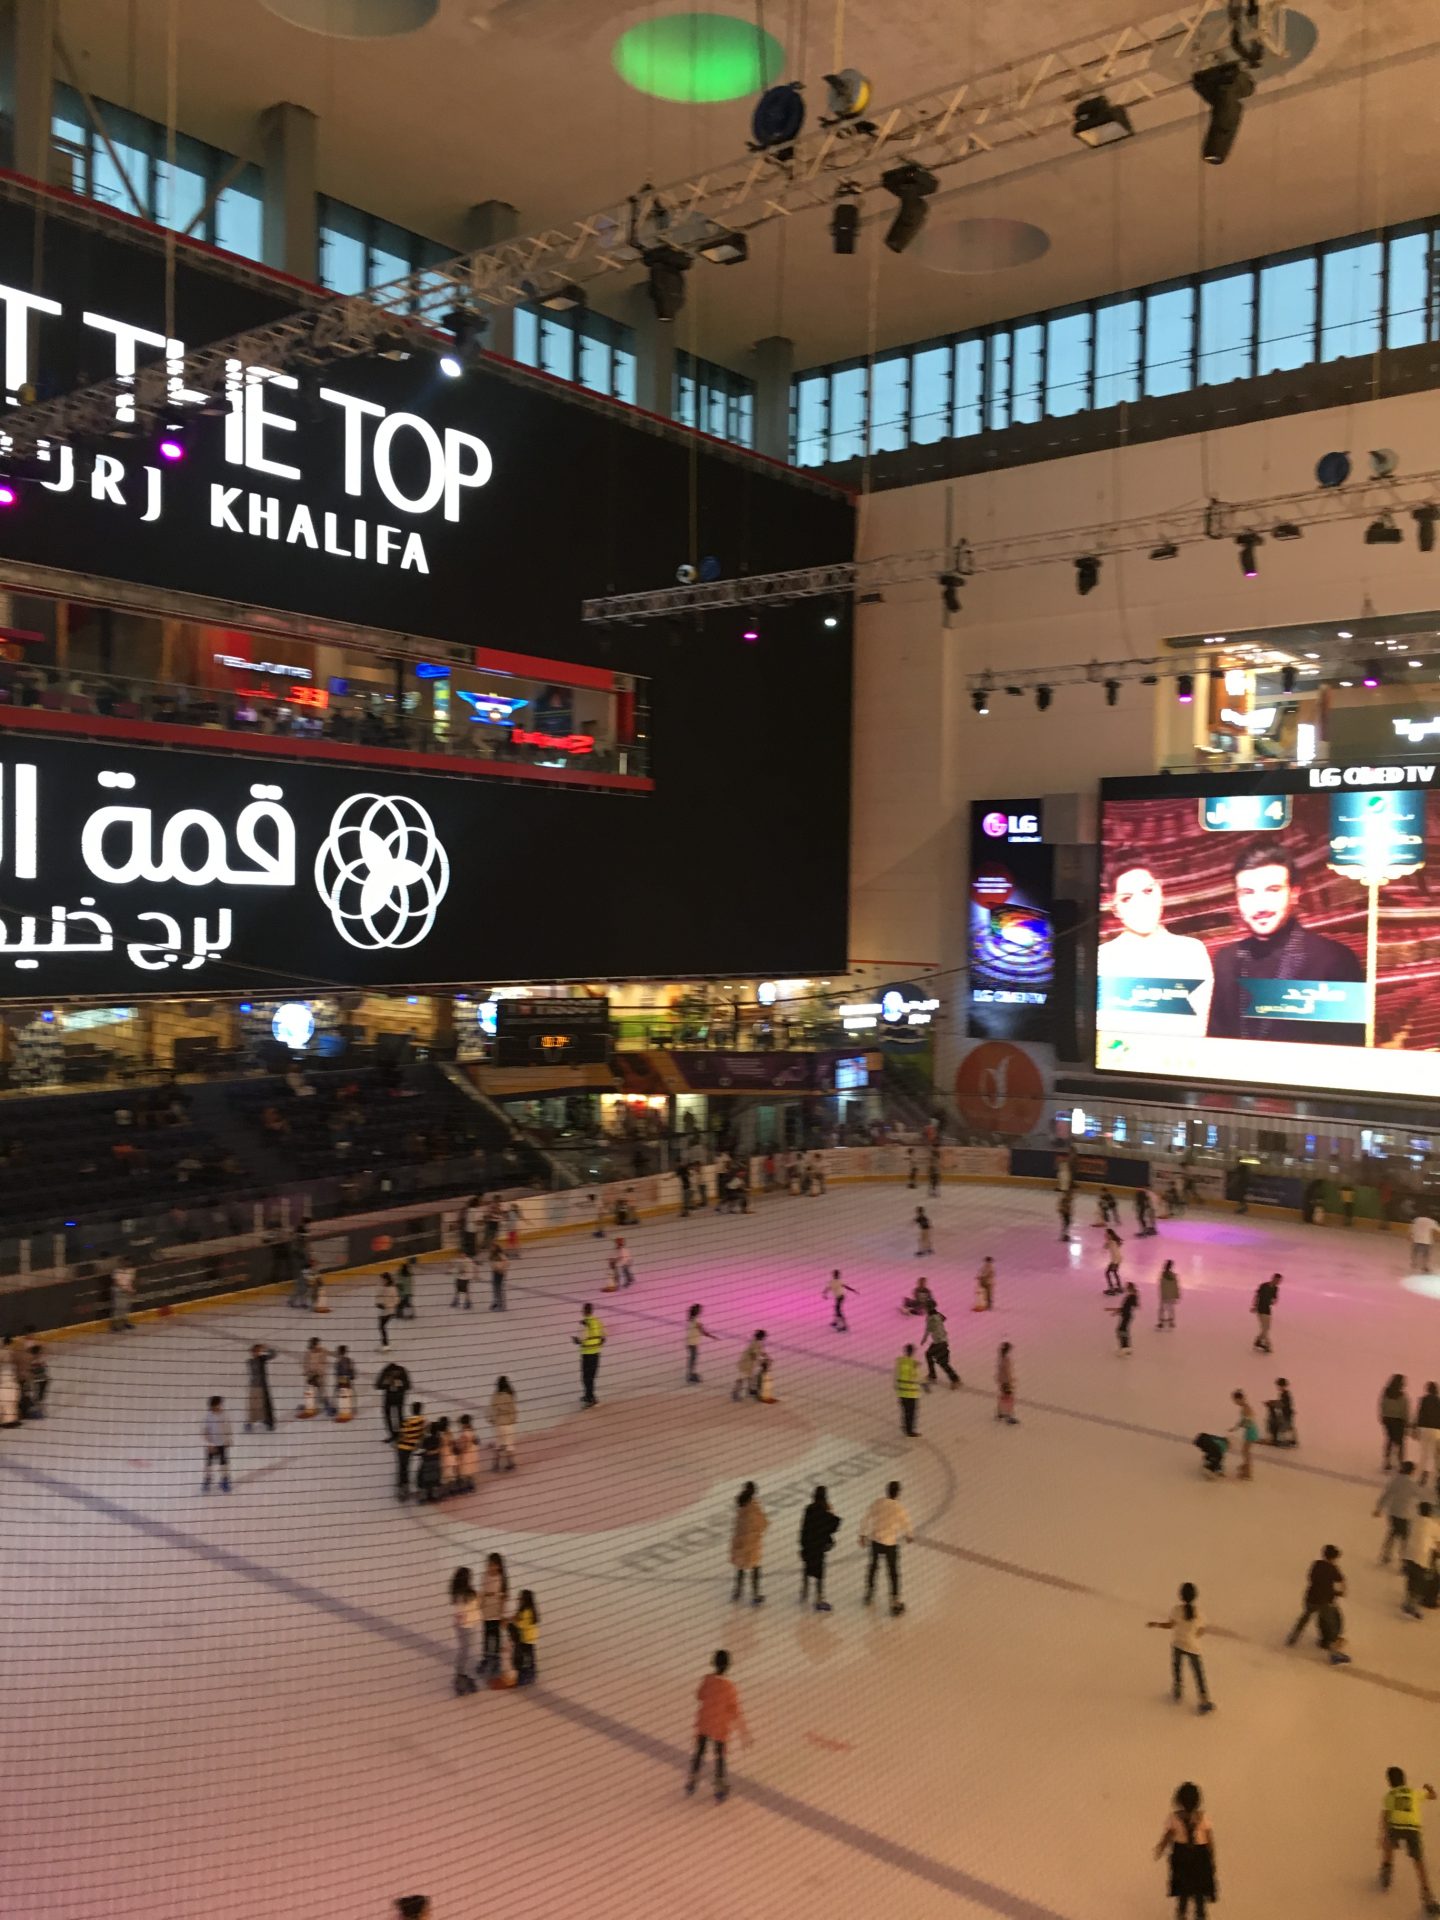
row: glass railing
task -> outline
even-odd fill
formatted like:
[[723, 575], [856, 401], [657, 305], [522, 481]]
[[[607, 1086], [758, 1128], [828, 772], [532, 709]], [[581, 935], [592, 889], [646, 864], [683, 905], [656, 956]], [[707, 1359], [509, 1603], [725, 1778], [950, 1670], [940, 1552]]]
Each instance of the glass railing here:
[[283, 689], [201, 687], [147, 681], [131, 675], [40, 667], [0, 660], [0, 720], [8, 709], [23, 708], [69, 716], [81, 731], [87, 719], [169, 724], [267, 738], [324, 741], [344, 745], [415, 752], [520, 767], [645, 778], [649, 772], [648, 691], [644, 681], [612, 693], [585, 692], [589, 714], [601, 702], [600, 720], [587, 720], [584, 731], [565, 705], [495, 698], [485, 707], [471, 705], [438, 721], [429, 711], [406, 709], [392, 697], [366, 694], [342, 700], [310, 684], [289, 684]]

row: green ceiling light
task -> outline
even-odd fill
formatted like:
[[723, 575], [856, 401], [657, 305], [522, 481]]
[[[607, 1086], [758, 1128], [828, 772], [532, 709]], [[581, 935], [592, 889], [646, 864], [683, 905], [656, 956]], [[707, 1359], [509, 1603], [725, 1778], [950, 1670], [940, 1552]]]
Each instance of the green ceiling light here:
[[758, 29], [753, 23], [729, 14], [686, 12], [642, 20], [623, 33], [612, 48], [612, 64], [621, 78], [636, 90], [664, 100], [689, 103], [721, 103], [759, 93], [778, 78], [784, 67], [784, 52], [775, 37]]

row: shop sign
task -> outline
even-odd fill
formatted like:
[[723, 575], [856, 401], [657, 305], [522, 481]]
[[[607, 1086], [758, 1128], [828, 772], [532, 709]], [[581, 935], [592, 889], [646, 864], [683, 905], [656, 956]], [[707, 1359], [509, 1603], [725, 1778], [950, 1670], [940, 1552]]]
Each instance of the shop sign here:
[[217, 652], [212, 656], [216, 664], [235, 670], [282, 678], [309, 681], [313, 678], [311, 669], [304, 666], [274, 662], [254, 662], [235, 654]]
[[[245, 538], [306, 548], [340, 559], [430, 574], [422, 527], [406, 522], [459, 522], [463, 495], [489, 483], [494, 465], [485, 441], [453, 427], [437, 430], [422, 416], [322, 385], [313, 394], [326, 435], [325, 459], [339, 438], [344, 492], [356, 505], [349, 513], [326, 511], [239, 483], [208, 482], [208, 526]], [[298, 462], [301, 419], [287, 409], [301, 382], [280, 370], [226, 361], [224, 464], [261, 480], [304, 485], [305, 471]], [[86, 492], [94, 504], [118, 508], [145, 523], [163, 519], [168, 488], [188, 485], [182, 458], [165, 468], [142, 457], [133, 463], [110, 451], [95, 453], [85, 469], [70, 444], [42, 440], [36, 454], [53, 475], [40, 483], [50, 493]], [[87, 309], [80, 317], [85, 329], [111, 337], [117, 427], [136, 429], [136, 380], [152, 378], [177, 426], [212, 397], [185, 386], [185, 342]], [[45, 322], [65, 315], [61, 302], [0, 283], [5, 325], [3, 376], [7, 407], [18, 407], [22, 388], [45, 384]], [[400, 522], [373, 520], [365, 510], [377, 496]], [[140, 370], [141, 350], [161, 360]]]
[[1309, 784], [1311, 788], [1331, 788], [1342, 786], [1367, 788], [1389, 786], [1428, 786], [1434, 782], [1436, 768], [1434, 764], [1408, 765], [1393, 764], [1369, 766], [1323, 767], [1309, 769]]
[[546, 748], [558, 752], [577, 755], [591, 753], [595, 744], [593, 736], [578, 734], [552, 735], [548, 733], [518, 729], [512, 730], [511, 739], [514, 744]]

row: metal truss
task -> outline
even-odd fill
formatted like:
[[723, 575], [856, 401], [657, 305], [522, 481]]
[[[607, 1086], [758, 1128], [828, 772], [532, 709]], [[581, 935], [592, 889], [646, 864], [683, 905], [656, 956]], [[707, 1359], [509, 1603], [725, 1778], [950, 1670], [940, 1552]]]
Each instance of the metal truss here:
[[701, 613], [710, 609], [767, 604], [848, 593], [858, 597], [892, 586], [956, 575], [959, 579], [1091, 556], [1098, 559], [1255, 535], [1257, 542], [1302, 535], [1306, 527], [1415, 513], [1440, 501], [1440, 470], [1378, 479], [1334, 489], [1315, 488], [1244, 503], [1210, 502], [1202, 506], [1124, 521], [1050, 531], [994, 542], [968, 543], [842, 564], [589, 599], [582, 603], [582, 621], [591, 624], [624, 623]]
[[152, 421], [186, 394], [221, 395], [237, 364], [279, 370], [375, 353], [435, 348], [437, 331], [456, 307], [481, 312], [529, 303], [633, 270], [649, 246], [664, 246], [697, 257], [716, 233], [752, 230], [835, 202], [881, 192], [886, 171], [909, 161], [936, 172], [1070, 129], [1075, 103], [1103, 91], [1115, 107], [1139, 107], [1188, 90], [1192, 71], [1228, 55], [1226, 37], [1232, 28], [1276, 55], [1285, 47], [1285, 0], [1182, 0], [1137, 22], [1086, 37], [894, 106], [872, 119], [824, 120], [789, 146], [761, 151], [556, 227], [463, 255], [373, 290], [172, 357], [171, 363], [142, 370], [132, 383], [112, 379], [58, 399], [24, 407], [0, 418], [0, 430], [22, 454], [44, 441], [102, 436], [132, 410]]

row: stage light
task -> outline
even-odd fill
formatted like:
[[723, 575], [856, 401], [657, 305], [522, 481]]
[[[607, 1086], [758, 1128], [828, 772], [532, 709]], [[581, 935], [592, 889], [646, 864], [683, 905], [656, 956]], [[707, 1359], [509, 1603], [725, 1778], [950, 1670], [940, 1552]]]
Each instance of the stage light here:
[[179, 462], [184, 457], [183, 428], [173, 424], [166, 427], [157, 445], [157, 451], [161, 459], [171, 463]]
[[865, 112], [871, 97], [871, 84], [868, 78], [854, 68], [847, 68], [822, 76], [828, 91], [827, 108], [836, 120], [852, 120]]
[[566, 282], [558, 285], [547, 293], [532, 295], [534, 303], [550, 311], [569, 311], [587, 306], [587, 296], [583, 288], [574, 283]]
[[753, 111], [751, 127], [753, 148], [762, 151], [790, 145], [798, 136], [804, 125], [805, 107], [798, 82], [773, 85], [762, 94]]
[[839, 624], [839, 618], [833, 613], [825, 615], [822, 623], [825, 628], [831, 630], [838, 628]]
[[451, 336], [453, 344], [440, 357], [439, 368], [448, 378], [459, 378], [470, 365], [474, 364], [483, 350], [483, 341], [489, 322], [481, 315], [468, 308], [456, 308], [445, 315], [443, 324]]
[[742, 641], [748, 644], [757, 644], [760, 638], [758, 627], [753, 623], [747, 623], [741, 635]]
[[1256, 553], [1260, 537], [1253, 533], [1245, 533], [1237, 537], [1236, 543], [1239, 550], [1242, 575], [1249, 580], [1257, 577], [1258, 571]]
[[1114, 707], [1117, 703], [1121, 683], [1112, 679], [1104, 683], [1105, 698], [1107, 706]]
[[989, 688], [976, 688], [972, 694], [972, 703], [975, 713], [980, 716], [989, 715]]
[[745, 233], [738, 231], [721, 231], [711, 236], [699, 246], [698, 252], [713, 263], [725, 265], [744, 263], [748, 258], [748, 240]]
[[1301, 528], [1293, 523], [1280, 523], [1272, 529], [1271, 538], [1278, 541], [1298, 540], [1303, 537]]
[[1088, 147], [1095, 148], [1113, 144], [1133, 136], [1133, 128], [1125, 108], [1112, 105], [1106, 95], [1102, 94], [1076, 103], [1072, 129], [1075, 137]]
[[649, 296], [659, 321], [673, 322], [685, 306], [685, 275], [693, 262], [690, 255], [675, 247], [661, 245], [645, 249], [641, 256], [647, 270]]
[[1381, 683], [1381, 670], [1378, 660], [1372, 659], [1366, 662], [1361, 684], [1368, 689], [1377, 688]]
[[1420, 551], [1428, 553], [1434, 551], [1436, 522], [1440, 515], [1440, 510], [1432, 503], [1415, 508], [1411, 516], [1417, 530], [1417, 542]]
[[1228, 158], [1239, 130], [1244, 103], [1256, 90], [1253, 75], [1236, 60], [1200, 70], [1192, 78], [1192, 86], [1210, 110], [1209, 124], [1202, 147], [1202, 158], [1207, 164], [1220, 165]]
[[1044, 684], [1035, 688], [1035, 703], [1038, 711], [1045, 712], [1050, 708], [1053, 697], [1052, 689]]
[[17, 487], [6, 479], [0, 482], [0, 509], [8, 509], [13, 507], [17, 504], [19, 496]]
[[1177, 679], [1177, 698], [1180, 704], [1188, 705], [1192, 703], [1194, 691], [1192, 675], [1182, 673]]
[[1365, 544], [1400, 544], [1404, 541], [1402, 532], [1388, 513], [1381, 515], [1366, 527], [1364, 538]]
[[1076, 588], [1079, 595], [1086, 596], [1097, 586], [1100, 576], [1101, 562], [1098, 556], [1086, 555], [1075, 560]]
[[849, 186], [842, 188], [832, 211], [830, 229], [833, 252], [837, 255], [851, 255], [855, 254], [860, 220], [860, 204]]
[[1166, 560], [1178, 557], [1179, 549], [1174, 543], [1164, 542], [1151, 550], [1149, 557], [1153, 560]]
[[962, 609], [959, 593], [962, 577], [952, 571], [939, 576], [939, 583], [942, 589], [942, 601], [945, 614], [958, 614]]
[[1286, 665], [1281, 671], [1281, 685], [1283, 694], [1291, 694], [1295, 690], [1297, 674], [1294, 665]]
[[881, 186], [896, 198], [900, 205], [883, 242], [888, 249], [898, 254], [906, 250], [919, 235], [927, 217], [927, 198], [938, 191], [939, 181], [933, 173], [912, 161], [885, 171], [881, 178]]

